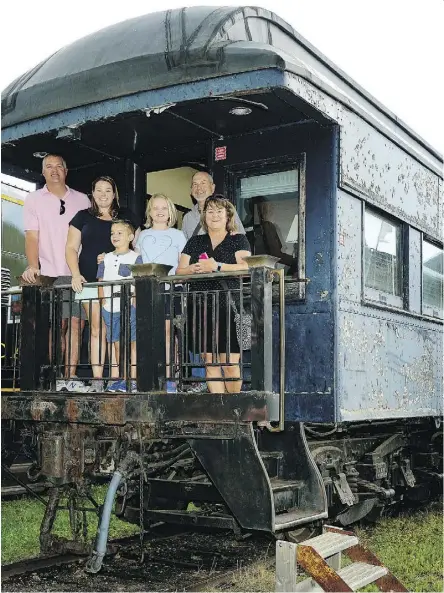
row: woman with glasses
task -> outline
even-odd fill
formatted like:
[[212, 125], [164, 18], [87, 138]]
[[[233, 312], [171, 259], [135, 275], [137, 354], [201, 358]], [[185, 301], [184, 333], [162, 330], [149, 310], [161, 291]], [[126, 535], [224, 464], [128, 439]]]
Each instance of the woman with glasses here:
[[[209, 391], [213, 393], [236, 393], [240, 391], [242, 383], [239, 366], [240, 354], [240, 346], [237, 339], [233, 310], [227, 311], [226, 288], [234, 289], [239, 285], [237, 281], [229, 279], [225, 281], [209, 280], [189, 284], [191, 295], [188, 300], [188, 336], [189, 346], [195, 354], [200, 353], [206, 365], [206, 374]], [[251, 255], [250, 246], [244, 234], [231, 234], [236, 231], [235, 216], [236, 210], [232, 204], [220, 194], [206, 199], [202, 213], [202, 227], [206, 234], [191, 237], [183, 250], [176, 273], [182, 275], [199, 274], [215, 272], [231, 272], [239, 270], [248, 270], [248, 265], [243, 259]], [[202, 291], [208, 291], [206, 301]], [[199, 291], [194, 297], [192, 291]]]
[[116, 183], [111, 177], [101, 176], [92, 183], [92, 200], [90, 209], [79, 211], [70, 222], [66, 247], [66, 260], [72, 274], [72, 287], [76, 293], [76, 299], [81, 301], [87, 316], [90, 328], [90, 356], [94, 380], [89, 391], [104, 391], [103, 374], [103, 368], [105, 356], [105, 330], [101, 316], [101, 308], [99, 300], [97, 287], [83, 287], [85, 282], [97, 282], [97, 259], [99, 254], [111, 252], [114, 248], [111, 242], [111, 226], [115, 220], [128, 220], [136, 230], [136, 238], [139, 231], [139, 222], [130, 210], [119, 206], [119, 197]]

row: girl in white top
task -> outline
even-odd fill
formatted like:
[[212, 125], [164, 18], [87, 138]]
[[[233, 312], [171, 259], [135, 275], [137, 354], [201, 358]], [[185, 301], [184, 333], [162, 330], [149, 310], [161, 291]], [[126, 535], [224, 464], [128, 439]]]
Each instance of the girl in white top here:
[[[157, 263], [172, 266], [169, 275], [174, 275], [183, 249], [187, 241], [183, 232], [172, 227], [177, 222], [177, 211], [172, 201], [165, 195], [157, 193], [148, 200], [146, 210], [146, 229], [140, 232], [134, 249], [142, 256], [143, 263]], [[170, 320], [166, 320], [166, 350], [167, 376], [169, 376], [169, 366]], [[176, 392], [176, 386], [173, 381], [167, 381], [167, 392]]]

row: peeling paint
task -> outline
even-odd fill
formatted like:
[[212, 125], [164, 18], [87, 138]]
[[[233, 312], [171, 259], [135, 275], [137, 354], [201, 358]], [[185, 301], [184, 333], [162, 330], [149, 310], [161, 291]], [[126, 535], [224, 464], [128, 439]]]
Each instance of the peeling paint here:
[[49, 412], [49, 414], [53, 414], [57, 410], [57, 406], [53, 402], [38, 400], [33, 400], [31, 407], [31, 415], [34, 420], [39, 421], [43, 420], [45, 416], [45, 412]]

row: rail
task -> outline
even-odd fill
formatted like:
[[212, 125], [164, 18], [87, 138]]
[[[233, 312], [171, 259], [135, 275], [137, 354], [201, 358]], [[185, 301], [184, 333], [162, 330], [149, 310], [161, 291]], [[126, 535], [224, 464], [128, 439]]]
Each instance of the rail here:
[[11, 289], [1, 292], [1, 362], [2, 384], [2, 391], [7, 392], [19, 391], [20, 365], [20, 343], [21, 339], [20, 324], [20, 318], [22, 305], [21, 298], [21, 289]]

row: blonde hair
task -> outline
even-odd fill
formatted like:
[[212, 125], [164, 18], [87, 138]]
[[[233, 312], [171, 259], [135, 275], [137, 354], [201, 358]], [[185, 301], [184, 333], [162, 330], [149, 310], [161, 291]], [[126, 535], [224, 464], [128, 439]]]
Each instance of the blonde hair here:
[[237, 231], [237, 226], [235, 220], [235, 216], [236, 210], [233, 204], [227, 199], [223, 196], [219, 194], [208, 197], [205, 202], [203, 210], [201, 216], [201, 222], [202, 226], [206, 233], [208, 233], [208, 227], [206, 221], [206, 212], [210, 206], [214, 206], [218, 209], [225, 209], [227, 213], [226, 231], [230, 233], [230, 232]]
[[160, 198], [166, 201], [168, 209], [168, 214], [169, 216], [167, 224], [169, 228], [173, 227], [176, 223], [177, 219], [177, 211], [175, 206], [171, 199], [165, 195], [160, 193], [156, 193], [147, 201], [146, 210], [146, 220], [145, 227], [148, 228], [152, 227], [153, 221], [150, 213], [155, 199]]

